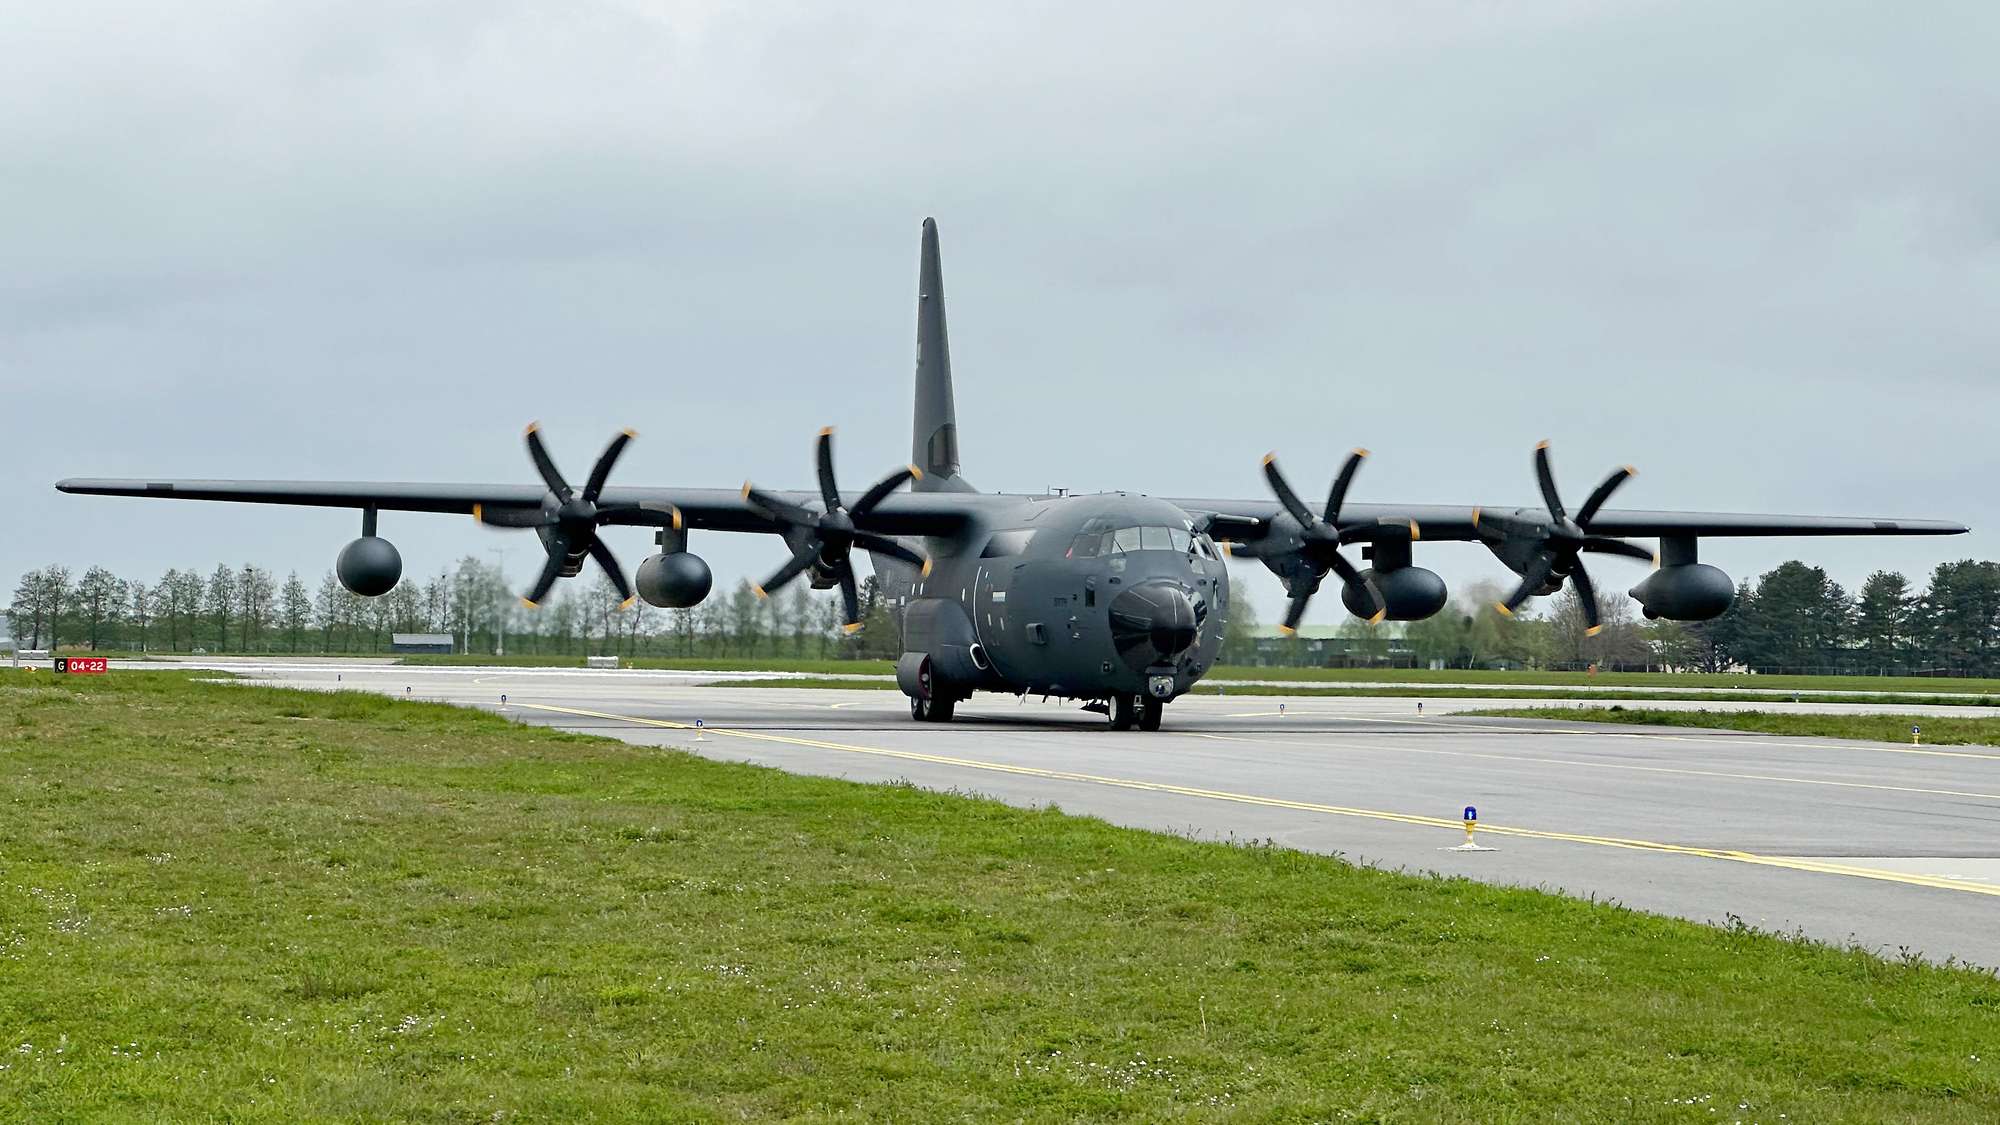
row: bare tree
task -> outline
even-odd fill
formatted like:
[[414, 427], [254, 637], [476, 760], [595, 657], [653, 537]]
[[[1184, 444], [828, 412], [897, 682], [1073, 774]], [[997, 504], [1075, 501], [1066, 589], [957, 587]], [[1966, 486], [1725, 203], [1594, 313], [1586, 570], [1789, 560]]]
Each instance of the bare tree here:
[[214, 625], [217, 651], [227, 648], [228, 630], [235, 601], [236, 575], [226, 564], [219, 564], [208, 580], [204, 605], [204, 610]]
[[148, 650], [147, 629], [153, 613], [153, 591], [143, 582], [136, 580], [129, 582], [127, 620], [135, 626], [137, 631], [136, 639], [138, 651], [143, 652]]
[[246, 563], [240, 572], [237, 587], [242, 646], [243, 652], [251, 651], [262, 639], [270, 617], [274, 593], [274, 583], [270, 572]]
[[109, 570], [101, 566], [91, 566], [77, 584], [75, 604], [82, 621], [89, 646], [93, 651], [101, 647], [107, 629], [116, 624], [124, 603], [123, 583]]
[[288, 639], [288, 651], [295, 653], [299, 650], [300, 637], [312, 614], [312, 602], [307, 590], [296, 571], [291, 571], [283, 586], [280, 598], [280, 617]]

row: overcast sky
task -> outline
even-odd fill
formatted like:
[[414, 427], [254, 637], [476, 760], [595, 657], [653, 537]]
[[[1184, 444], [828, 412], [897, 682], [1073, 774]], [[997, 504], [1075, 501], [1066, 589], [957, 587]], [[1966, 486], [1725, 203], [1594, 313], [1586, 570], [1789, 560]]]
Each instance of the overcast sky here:
[[[639, 429], [619, 484], [808, 487], [815, 429], [836, 424], [843, 484], [856, 489], [908, 458], [918, 224], [935, 214], [942, 230], [964, 472], [979, 487], [1262, 497], [1258, 458], [1275, 447], [1302, 491], [1320, 494], [1347, 447], [1372, 447], [1356, 500], [1534, 504], [1530, 449], [1547, 436], [1572, 505], [1614, 464], [1639, 465], [1621, 506], [1958, 519], [1976, 530], [1959, 540], [1711, 541], [1703, 557], [1741, 577], [1804, 556], [1852, 587], [1878, 566], [1922, 576], [1941, 560], [2000, 555], [2000, 5], [1863, 3], [1099, 5], [580, 3], [9, 3], [0, 9], [0, 380], [7, 419], [0, 485], [16, 518], [0, 545], [0, 579], [54, 560], [151, 577], [167, 567], [249, 561], [316, 580], [359, 526], [355, 513], [59, 496], [51, 482], [68, 475], [532, 481], [519, 431], [539, 418], [573, 478], [619, 426]], [[497, 546], [523, 586], [540, 558], [534, 541], [447, 517], [388, 514], [381, 521], [415, 575]], [[783, 561], [776, 539], [696, 534], [723, 582]], [[1442, 544], [1419, 555], [1454, 584], [1506, 574], [1480, 547]], [[1260, 566], [1235, 569], [1268, 619], [1282, 595]], [[1612, 558], [1595, 564], [1602, 585], [1623, 589], [1644, 570]], [[607, 533], [630, 567], [648, 552], [643, 530]]]

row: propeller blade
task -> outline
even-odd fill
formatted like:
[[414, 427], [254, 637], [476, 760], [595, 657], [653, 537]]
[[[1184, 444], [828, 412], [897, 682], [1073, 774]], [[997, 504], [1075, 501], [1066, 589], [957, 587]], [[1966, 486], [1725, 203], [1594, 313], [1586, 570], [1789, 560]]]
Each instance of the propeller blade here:
[[778, 522], [809, 526], [816, 523], [816, 517], [807, 510], [754, 487], [746, 481], [742, 490], [742, 497], [749, 505], [767, 517]]
[[530, 593], [523, 597], [524, 604], [532, 608], [538, 606], [547, 595], [559, 576], [567, 554], [567, 542], [558, 536], [549, 546], [547, 561]]
[[850, 511], [851, 515], [858, 518], [865, 515], [905, 481], [920, 478], [922, 471], [912, 464], [888, 475], [871, 487], [857, 502]]
[[1296, 633], [1299, 624], [1303, 617], [1311, 597], [1310, 593], [1302, 593], [1290, 599], [1284, 621], [1280, 627], [1282, 633], [1288, 636]]
[[819, 543], [809, 540], [782, 566], [762, 583], [753, 587], [753, 591], [760, 597], [768, 597], [788, 584], [811, 566], [819, 551]]
[[621, 608], [629, 606], [635, 597], [629, 582], [615, 556], [602, 540], [592, 537], [587, 549], [589, 554], [603, 570], [621, 597]]
[[540, 435], [539, 422], [528, 425], [525, 435], [531, 459], [547, 487], [561, 501], [566, 502], [572, 497], [572, 490], [553, 462], [545, 447]]
[[1547, 440], [1542, 440], [1536, 447], [1534, 457], [1537, 480], [1547, 508], [1555, 521], [1559, 523], [1567, 518], [1557, 490], [1550, 465]]
[[1263, 460], [1262, 467], [1268, 483], [1281, 504], [1303, 528], [1311, 525], [1314, 521], [1313, 515], [1289, 485], [1276, 465], [1274, 452], [1267, 454]]
[[605, 484], [612, 469], [626, 445], [637, 433], [629, 428], [621, 431], [607, 446], [593, 467], [583, 490], [582, 496], [584, 500], [595, 503]]
[[1510, 615], [1538, 591], [1552, 573], [1555, 560], [1552, 553], [1545, 551], [1540, 553], [1533, 559], [1524, 573], [1520, 584], [1506, 601], [1496, 606], [1505, 614]]
[[869, 552], [887, 555], [920, 569], [926, 577], [930, 572], [932, 564], [928, 557], [889, 538], [871, 533], [859, 532], [854, 535], [854, 544]]
[[1581, 550], [1622, 556], [1651, 563], [1655, 558], [1655, 553], [1643, 547], [1617, 539], [1602, 537], [1587, 537], [1580, 545]]
[[1586, 624], [1586, 636], [1594, 636], [1602, 630], [1594, 585], [1585, 568], [1578, 565], [1569, 577], [1570, 581], [1579, 600]]
[[833, 427], [821, 428], [818, 435], [816, 446], [816, 467], [819, 486], [826, 511], [831, 512], [841, 506], [833, 465], [832, 440]]
[[1380, 622], [1386, 615], [1386, 603], [1372, 580], [1365, 579], [1344, 556], [1336, 553], [1330, 556], [1330, 561], [1335, 572], [1344, 583], [1358, 586], [1367, 593], [1373, 611], [1367, 619], [1371, 624]]
[[1577, 514], [1576, 519], [1578, 525], [1587, 529], [1591, 521], [1609, 498], [1622, 484], [1637, 473], [1634, 467], [1627, 465], [1615, 470], [1605, 478], [1591, 494]]
[[473, 515], [476, 521], [491, 527], [504, 528], [528, 528], [544, 526], [553, 521], [540, 508], [492, 507], [476, 503], [473, 508]]
[[839, 581], [843, 604], [845, 630], [850, 633], [858, 631], [862, 626], [858, 593], [852, 567], [848, 566], [840, 570]]
[[1358, 448], [1351, 452], [1335, 480], [1330, 490], [1323, 518], [1326, 523], [1337, 526], [1340, 510], [1349, 487], [1362, 460], [1369, 455], [1369, 450]]

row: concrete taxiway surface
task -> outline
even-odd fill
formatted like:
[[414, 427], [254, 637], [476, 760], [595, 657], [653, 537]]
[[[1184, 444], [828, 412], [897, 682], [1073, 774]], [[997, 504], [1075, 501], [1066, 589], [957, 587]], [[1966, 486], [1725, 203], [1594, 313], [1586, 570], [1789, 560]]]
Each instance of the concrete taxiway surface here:
[[[1428, 700], [1420, 718], [1411, 699], [1198, 695], [1174, 703], [1161, 733], [1108, 732], [1102, 718], [1072, 706], [985, 696], [963, 704], [953, 724], [915, 724], [895, 691], [705, 687], [657, 673], [237, 663], [236, 673], [298, 687], [373, 691], [496, 709], [525, 721], [814, 774], [877, 782], [897, 780], [1099, 816], [1117, 823], [1221, 839], [1260, 840], [1374, 863], [1588, 895], [1702, 921], [1744, 924], [1832, 941], [2000, 966], [2000, 748], [1891, 745], [1680, 729], [1624, 728], [1455, 716], [1481, 700]], [[1462, 806], [1478, 806], [1484, 852], [1458, 852]]]

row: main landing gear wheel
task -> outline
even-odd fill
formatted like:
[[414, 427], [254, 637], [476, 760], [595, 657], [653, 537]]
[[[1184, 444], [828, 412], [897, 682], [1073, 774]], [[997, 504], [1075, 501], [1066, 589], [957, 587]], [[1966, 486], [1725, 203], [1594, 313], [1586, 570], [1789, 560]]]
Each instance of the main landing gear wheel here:
[[1163, 701], [1155, 698], [1146, 698], [1141, 702], [1138, 719], [1139, 729], [1147, 732], [1160, 730], [1164, 706]]
[[953, 718], [956, 699], [941, 697], [934, 697], [928, 700], [912, 696], [910, 700], [910, 712], [913, 720], [921, 722], [949, 722]]
[[1124, 731], [1132, 729], [1138, 719], [1138, 697], [1131, 694], [1117, 694], [1112, 697], [1109, 721], [1110, 729], [1117, 731]]

